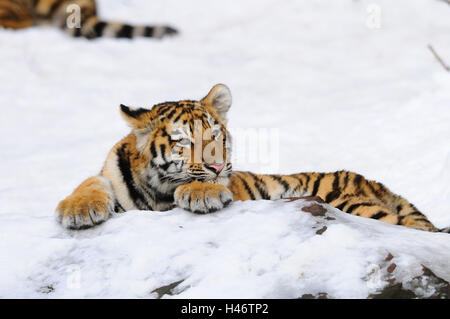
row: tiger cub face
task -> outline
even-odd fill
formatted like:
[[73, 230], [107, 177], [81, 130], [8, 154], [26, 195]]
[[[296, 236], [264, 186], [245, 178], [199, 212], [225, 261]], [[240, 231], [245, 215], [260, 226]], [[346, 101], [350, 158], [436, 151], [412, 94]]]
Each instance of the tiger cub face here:
[[211, 89], [207, 96], [199, 101], [187, 100], [157, 104], [151, 110], [141, 108], [133, 109], [121, 104], [121, 114], [132, 129], [136, 139], [136, 147], [139, 152], [148, 159], [147, 179], [151, 185], [160, 187], [165, 185], [166, 190], [195, 180], [205, 182], [227, 185], [232, 169], [230, 161], [230, 138], [226, 129], [226, 114], [231, 105], [231, 92], [225, 85], [219, 84]]

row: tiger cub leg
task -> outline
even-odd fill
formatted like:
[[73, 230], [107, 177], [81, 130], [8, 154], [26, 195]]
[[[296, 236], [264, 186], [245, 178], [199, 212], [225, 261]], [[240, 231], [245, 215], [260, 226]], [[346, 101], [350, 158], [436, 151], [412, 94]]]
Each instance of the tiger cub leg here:
[[108, 179], [101, 176], [98, 176], [89, 178], [76, 188], [73, 193], [59, 203], [56, 209], [57, 220], [65, 227], [71, 229], [81, 229], [88, 228], [101, 223], [110, 217], [114, 209], [114, 195], [112, 187]]
[[179, 186], [175, 191], [174, 195], [175, 203], [177, 206], [198, 214], [205, 214], [214, 212], [223, 208], [230, 204], [233, 200], [233, 195], [229, 189], [225, 185], [210, 183], [205, 183], [197, 181], [193, 181], [193, 182]]

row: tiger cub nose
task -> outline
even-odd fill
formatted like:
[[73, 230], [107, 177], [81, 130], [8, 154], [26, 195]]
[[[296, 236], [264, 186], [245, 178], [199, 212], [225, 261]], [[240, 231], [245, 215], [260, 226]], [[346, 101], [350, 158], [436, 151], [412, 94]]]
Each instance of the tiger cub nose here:
[[223, 169], [225, 165], [225, 163], [221, 163], [223, 164], [205, 164], [206, 168], [207, 168], [213, 171], [217, 174], [219, 174]]

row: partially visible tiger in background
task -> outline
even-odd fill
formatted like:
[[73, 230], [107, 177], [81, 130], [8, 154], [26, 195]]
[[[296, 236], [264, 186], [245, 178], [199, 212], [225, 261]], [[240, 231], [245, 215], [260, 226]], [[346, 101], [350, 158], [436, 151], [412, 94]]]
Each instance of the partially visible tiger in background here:
[[[173, 35], [177, 33], [177, 30], [169, 26], [160, 25], [148, 26], [132, 26], [128, 24], [116, 22], [108, 22], [100, 20], [97, 15], [97, 8], [95, 0], [0, 0], [0, 27], [16, 29], [27, 28], [33, 26], [49, 24], [61, 28], [71, 35], [77, 37], [84, 37], [90, 39], [106, 36], [120, 38], [131, 38], [139, 36], [161, 38], [167, 35]], [[80, 9], [79, 27], [75, 27], [70, 23], [68, 23], [68, 18], [71, 19], [76, 12], [73, 5]]]
[[[87, 179], [69, 196], [60, 202], [56, 210], [58, 220], [67, 228], [76, 229], [91, 227], [104, 221], [115, 212], [122, 212], [130, 210], [148, 210], [165, 211], [177, 206], [196, 213], [206, 214], [222, 209], [234, 201], [242, 200], [275, 199], [303, 196], [319, 196], [327, 203], [347, 213], [395, 224], [433, 232], [439, 231], [416, 207], [405, 199], [393, 193], [380, 183], [367, 180], [361, 175], [345, 171], [330, 173], [303, 173], [288, 175], [268, 175], [232, 170], [229, 147], [231, 139], [226, 130], [226, 115], [231, 105], [231, 92], [225, 85], [219, 84], [211, 89], [207, 96], [199, 101], [188, 100], [158, 104], [151, 109], [138, 108], [134, 109], [121, 104], [121, 114], [131, 128], [131, 133], [115, 145], [111, 150], [99, 175]], [[222, 152], [218, 160], [189, 161], [175, 156], [180, 148], [187, 147], [188, 153], [193, 151], [197, 142], [201, 147], [201, 151], [205, 153], [209, 141], [220, 140], [219, 146], [211, 153]], [[195, 141], [196, 122], [204, 141]], [[180, 126], [188, 127], [190, 133], [183, 135], [178, 134]], [[213, 132], [205, 137], [203, 132]]]

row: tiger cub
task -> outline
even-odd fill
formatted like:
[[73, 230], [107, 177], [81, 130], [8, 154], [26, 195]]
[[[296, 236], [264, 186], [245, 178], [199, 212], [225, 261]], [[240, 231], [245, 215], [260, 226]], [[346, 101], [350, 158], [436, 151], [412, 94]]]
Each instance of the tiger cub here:
[[87, 228], [105, 221], [114, 212], [122, 212], [130, 210], [146, 210], [165, 211], [177, 206], [195, 213], [204, 214], [222, 209], [233, 201], [266, 199], [271, 200], [301, 196], [319, 196], [327, 203], [345, 212], [394, 224], [430, 231], [439, 231], [416, 207], [403, 198], [393, 193], [380, 183], [367, 180], [361, 175], [345, 171], [330, 173], [301, 173], [289, 175], [268, 175], [232, 170], [230, 159], [230, 137], [226, 131], [227, 114], [232, 100], [230, 91], [224, 84], [218, 84], [200, 101], [187, 100], [157, 104], [150, 109], [121, 106], [121, 114], [131, 128], [131, 133], [116, 144], [110, 151], [98, 176], [88, 178], [69, 196], [60, 202], [56, 210], [57, 218], [65, 227], [73, 229]]
[[95, 0], [0, 0], [0, 27], [19, 29], [38, 25], [49, 24], [56, 26], [64, 30], [71, 35], [77, 37], [81, 36], [90, 39], [106, 36], [120, 38], [132, 38], [137, 36], [148, 37], [162, 38], [163, 36], [176, 34], [177, 30], [169, 26], [132, 26], [127, 24], [114, 22], [106, 22], [99, 19], [97, 15], [97, 8]]

